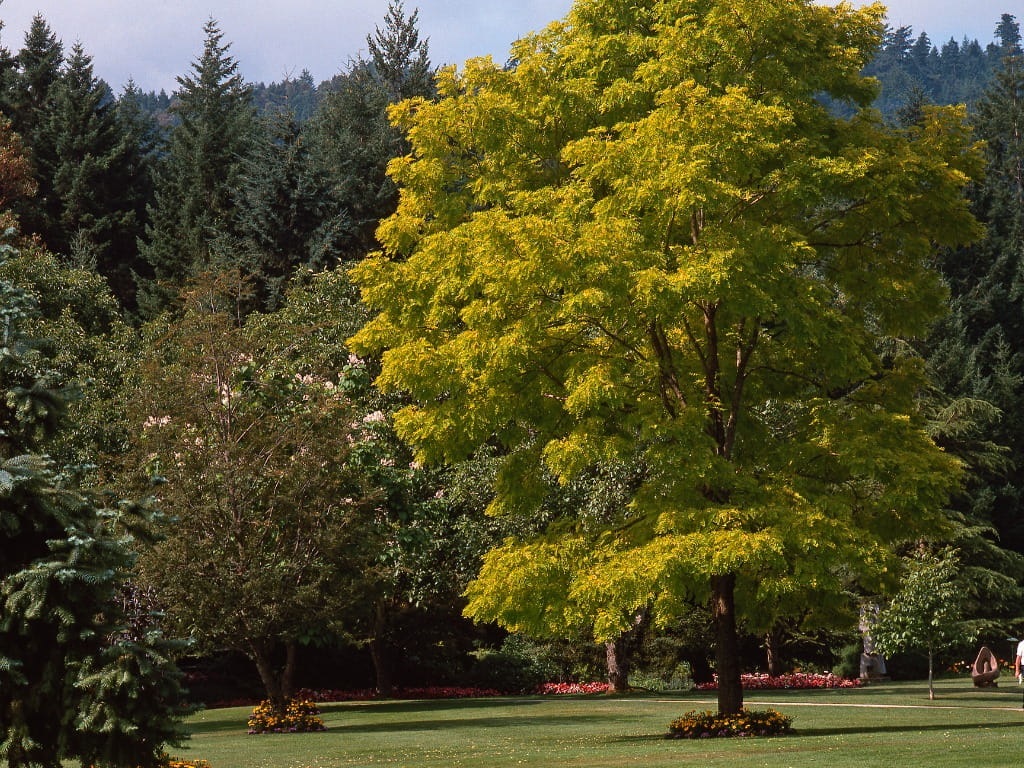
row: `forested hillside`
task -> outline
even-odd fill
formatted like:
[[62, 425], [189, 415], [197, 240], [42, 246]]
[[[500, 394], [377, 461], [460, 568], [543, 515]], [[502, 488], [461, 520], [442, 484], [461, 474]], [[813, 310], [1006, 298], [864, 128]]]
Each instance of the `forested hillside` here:
[[[208, 21], [204, 46], [170, 95], [130, 82], [117, 91], [94, 75], [91, 54], [37, 15], [19, 50], [0, 50], [0, 273], [5, 327], [0, 372], [7, 399], [0, 406], [0, 551], [22, 554], [0, 560], [0, 705], [16, 663], [44, 664], [18, 649], [27, 572], [45, 561], [48, 534], [89, 528], [96, 548], [82, 568], [106, 568], [102, 580], [81, 587], [82, 612], [104, 613], [103, 636], [151, 627], [192, 642], [188, 664], [208, 666], [227, 656], [251, 660], [253, 676], [278, 706], [313, 675], [305, 658], [357, 660], [338, 673], [336, 684], [392, 689], [427, 682], [529, 687], [536, 678], [603, 675], [606, 663], [623, 686], [633, 670], [668, 675], [684, 660], [698, 677], [710, 675], [711, 620], [706, 599], [657, 617], [654, 600], [628, 615], [629, 628], [612, 638], [582, 612], [560, 636], [553, 628], [561, 576], [538, 568], [532, 593], [552, 603], [531, 605], [520, 624], [479, 606], [477, 626], [464, 617], [467, 589], [481, 601], [503, 555], [513, 561], [529, 546], [558, 548], [568, 531], [594, 545], [631, 528], [634, 493], [657, 472], [648, 449], [666, 436], [634, 429], [643, 450], [596, 461], [590, 452], [540, 455], [532, 422], [522, 415], [512, 444], [484, 427], [503, 407], [497, 385], [462, 391], [427, 343], [404, 353], [426, 372], [416, 394], [426, 403], [488, 402], [489, 414], [444, 411], [435, 427], [454, 441], [472, 431], [473, 452], [413, 450], [398, 434], [415, 430], [410, 387], [380, 392], [373, 383], [395, 358], [369, 343], [358, 356], [349, 341], [367, 328], [371, 306], [408, 285], [389, 332], [415, 317], [425, 334], [463, 324], [534, 279], [494, 263], [491, 287], [450, 283], [438, 290], [473, 307], [431, 314], [417, 293], [428, 280], [401, 271], [378, 283], [366, 282], [368, 260], [383, 249], [400, 265], [434, 227], [504, 205], [534, 213], [592, 162], [587, 191], [616, 204], [629, 175], [613, 176], [644, 153], [631, 144], [619, 157], [565, 153], [522, 128], [540, 107], [599, 145], [622, 125], [579, 128], [571, 94], [540, 94], [545, 71], [533, 58], [503, 103], [479, 106], [451, 72], [438, 74], [414, 12], [396, 0], [367, 39], [367, 53], [318, 86], [308, 71], [276, 84], [247, 83], [231, 50], [230, 32]], [[947, 310], [926, 328], [881, 334], [869, 354], [879, 368], [858, 383], [865, 391], [896, 370], [908, 389], [890, 393], [927, 429], [935, 459], [918, 474], [945, 473], [954, 488], [933, 531], [899, 543], [893, 555], [953, 545], [976, 636], [999, 642], [1024, 630], [1024, 140], [1024, 57], [1018, 20], [1007, 14], [994, 21], [993, 41], [933, 41], [907, 27], [886, 29], [863, 71], [878, 82], [827, 82], [828, 119], [879, 147], [927, 147], [900, 157], [908, 172], [936, 180], [934, 206], [957, 212], [963, 184], [970, 214], [914, 238], [921, 208], [879, 205], [896, 187], [868, 187], [842, 211], [889, 218], [902, 249], [927, 249], [928, 277], [842, 262], [855, 276], [829, 300], [836, 307], [859, 291], [925, 279], [920, 303]], [[797, 662], [831, 668], [858, 655], [857, 610], [895, 585], [857, 581], [834, 562], [762, 617], [738, 628], [745, 665], [778, 671]], [[849, 234], [812, 203], [783, 212], [809, 231], [845, 237]], [[756, 336], [815, 332], [797, 319], [765, 318]], [[764, 436], [789, 429], [797, 415], [781, 412], [764, 418]], [[639, 189], [629, 215], [641, 221], [659, 190]], [[894, 447], [886, 482], [918, 465]], [[430, 199], [429, 214], [399, 216], [400, 178], [408, 206]], [[158, 664], [150, 684], [178, 694], [173, 672]], [[609, 97], [611, 117], [643, 100], [625, 91]], [[577, 214], [567, 193], [548, 225], [562, 226]], [[134, 654], [162, 654], [170, 642], [156, 631]], [[446, 253], [463, 260], [478, 245], [452, 236]], [[699, 235], [702, 216], [688, 213], [669, 227]], [[844, 482], [838, 469], [828, 494], [873, 492]], [[513, 471], [541, 458], [549, 463], [525, 480]], [[526, 354], [512, 335], [494, 357]], [[504, 80], [475, 70], [480, 92]], [[747, 189], [751, 208], [776, 190]], [[869, 100], [884, 116], [876, 124], [857, 99]], [[137, 611], [112, 608], [123, 591]], [[886, 315], [885, 301], [873, 299], [867, 314]], [[512, 74], [525, 65], [515, 59], [494, 72]], [[350, 272], [362, 263], [362, 296]], [[797, 379], [829, 376], [810, 366]], [[468, 349], [465, 367], [486, 365]], [[506, 630], [544, 627], [527, 638]], [[658, 350], [670, 342], [646, 329]], [[850, 398], [841, 386], [822, 398]], [[571, 301], [601, 302], [585, 291]], [[626, 405], [609, 418], [633, 418]]]

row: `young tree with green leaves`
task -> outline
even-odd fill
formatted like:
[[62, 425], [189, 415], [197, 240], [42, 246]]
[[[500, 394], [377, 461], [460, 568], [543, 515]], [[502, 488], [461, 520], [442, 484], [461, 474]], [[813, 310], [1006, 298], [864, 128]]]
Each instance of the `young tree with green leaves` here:
[[[491, 511], [496, 514], [539, 508], [539, 479], [545, 469], [565, 483], [610, 461], [639, 461], [642, 474], [621, 520], [592, 530], [567, 515], [540, 537], [510, 540], [490, 553], [469, 592], [469, 615], [525, 632], [591, 631], [597, 639], [615, 639], [648, 604], [656, 621], [670, 621], [695, 601], [707, 603], [714, 620], [720, 712], [742, 708], [737, 622], [757, 607], [809, 589], [828, 594], [845, 589], [851, 576], [870, 589], [886, 579], [896, 542], [945, 525], [941, 511], [960, 468], [929, 439], [916, 397], [923, 384], [922, 362], [899, 340], [922, 336], [943, 304], [943, 286], [930, 267], [935, 244], [955, 245], [978, 234], [961, 192], [979, 164], [960, 109], [929, 109], [922, 127], [891, 130], [868, 108], [875, 90], [860, 72], [882, 37], [882, 6], [826, 8], [805, 0], [666, 0], [662, 1], [580, 0], [564, 21], [515, 44], [513, 70], [480, 58], [441, 73], [438, 103], [410, 100], [392, 111], [413, 149], [389, 168], [401, 191], [398, 211], [377, 230], [385, 250], [352, 270], [374, 317], [351, 341], [358, 352], [384, 350], [380, 388], [411, 393], [415, 403], [396, 414], [396, 426], [424, 462], [458, 461], [491, 441], [507, 449]], [[855, 116], [841, 119], [822, 104], [822, 93], [849, 105]]]
[[140, 581], [155, 590], [175, 627], [194, 639], [199, 650], [230, 648], [246, 655], [255, 665], [275, 710], [282, 712], [291, 693], [298, 648], [304, 642], [327, 634], [327, 625], [361, 595], [349, 586], [361, 578], [366, 496], [361, 478], [348, 468], [354, 412], [337, 379], [338, 372], [297, 364], [305, 328], [254, 315], [244, 322], [238, 307], [248, 302], [246, 282], [236, 273], [199, 279], [183, 293], [180, 317], [164, 317], [146, 327], [147, 346], [132, 407], [137, 433], [134, 455], [136, 473], [161, 477], [158, 499], [177, 519], [163, 530], [167, 538], [142, 555]]
[[953, 644], [972, 641], [977, 635], [970, 624], [964, 621], [965, 587], [960, 578], [961, 572], [959, 559], [955, 551], [947, 549], [937, 552], [920, 549], [904, 560], [905, 571], [901, 579], [899, 590], [888, 605], [881, 610], [870, 628], [871, 637], [881, 652], [887, 655], [910, 650], [925, 650], [928, 660], [929, 700], [935, 700], [933, 680], [935, 655], [943, 648]]

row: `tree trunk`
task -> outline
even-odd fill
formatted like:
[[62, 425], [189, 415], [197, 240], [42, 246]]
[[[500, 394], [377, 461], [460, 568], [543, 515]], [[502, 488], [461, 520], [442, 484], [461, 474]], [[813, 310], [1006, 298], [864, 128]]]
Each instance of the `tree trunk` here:
[[935, 694], [933, 684], [933, 652], [931, 646], [928, 649], [928, 675], [929, 697], [930, 701], [935, 699]]
[[369, 647], [374, 668], [377, 692], [383, 697], [391, 697], [394, 692], [394, 679], [390, 656], [384, 642], [378, 638], [372, 638], [369, 643]]
[[297, 659], [297, 647], [294, 640], [289, 640], [286, 644], [286, 658], [284, 667], [281, 678], [281, 683], [282, 695], [286, 701], [294, 697], [294, 682]]
[[629, 652], [620, 653], [622, 643], [618, 640], [605, 642], [608, 681], [613, 692], [618, 693], [628, 692], [629, 688], [628, 680], [629, 676]]
[[271, 651], [266, 643], [254, 643], [250, 646], [252, 658], [256, 666], [272, 708], [276, 714], [285, 714], [287, 707], [287, 697], [284, 692], [282, 682], [274, 668]]
[[379, 694], [384, 697], [391, 697], [394, 692], [394, 670], [390, 651], [387, 644], [387, 616], [383, 603], [378, 602], [375, 609], [373, 634], [369, 642], [369, 648], [375, 672], [376, 688]]
[[616, 640], [605, 643], [608, 681], [614, 693], [624, 693], [629, 691], [629, 677], [632, 670], [634, 656], [643, 641], [649, 616], [649, 608], [645, 607], [635, 614], [632, 628], [624, 632]]
[[712, 593], [711, 608], [715, 627], [716, 645], [716, 670], [718, 677], [718, 713], [726, 715], [739, 713], [743, 706], [743, 693], [740, 674], [739, 647], [736, 624], [735, 607], [735, 573], [721, 576], [714, 576], [711, 580]]
[[774, 677], [780, 675], [778, 649], [778, 633], [774, 628], [765, 635], [765, 644], [767, 667], [767, 671], [770, 676]]

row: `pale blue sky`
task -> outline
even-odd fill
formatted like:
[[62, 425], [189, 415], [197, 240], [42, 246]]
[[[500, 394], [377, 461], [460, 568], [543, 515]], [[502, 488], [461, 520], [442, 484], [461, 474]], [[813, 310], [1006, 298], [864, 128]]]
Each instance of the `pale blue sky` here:
[[[252, 81], [275, 81], [309, 68], [318, 83], [341, 70], [349, 59], [365, 49], [365, 37], [381, 22], [388, 6], [387, 0], [2, 0], [0, 16], [4, 23], [0, 43], [15, 51], [21, 47], [25, 30], [35, 12], [41, 12], [66, 47], [79, 40], [93, 58], [96, 72], [118, 90], [130, 76], [145, 90], [174, 89], [174, 76], [185, 73], [202, 46], [202, 26], [211, 15], [219, 21], [245, 76]], [[511, 41], [567, 13], [571, 0], [406, 0], [406, 9], [418, 7], [421, 33], [428, 38], [434, 63], [460, 63], [472, 56], [491, 54], [498, 61], [505, 61]], [[927, 31], [935, 43], [966, 35], [988, 43], [1001, 13], [1008, 12], [1024, 18], [1024, 3], [1007, 0], [893, 0], [889, 3], [891, 23]]]

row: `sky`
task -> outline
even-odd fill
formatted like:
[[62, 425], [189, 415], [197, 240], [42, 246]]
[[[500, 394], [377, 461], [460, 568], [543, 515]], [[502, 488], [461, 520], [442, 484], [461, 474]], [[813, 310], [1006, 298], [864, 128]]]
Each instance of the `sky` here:
[[[118, 91], [131, 77], [142, 90], [174, 90], [176, 76], [188, 73], [203, 44], [203, 26], [210, 17], [217, 19], [243, 75], [250, 81], [274, 82], [310, 69], [317, 83], [341, 72], [352, 58], [366, 52], [366, 38], [383, 20], [389, 0], [2, 0], [0, 44], [15, 52], [21, 47], [25, 31], [36, 13], [41, 13], [66, 49], [78, 41], [93, 59], [95, 73]], [[420, 35], [429, 39], [431, 59], [435, 64], [460, 64], [470, 57], [491, 54], [498, 63], [506, 60], [511, 41], [566, 14], [572, 0], [405, 0], [406, 9], [418, 8]], [[1024, 23], [1024, 8], [1008, 0], [891, 0], [888, 4], [892, 26], [910, 25], [917, 32], [926, 31], [935, 43], [966, 36], [988, 44], [1002, 12], [1015, 13]]]

